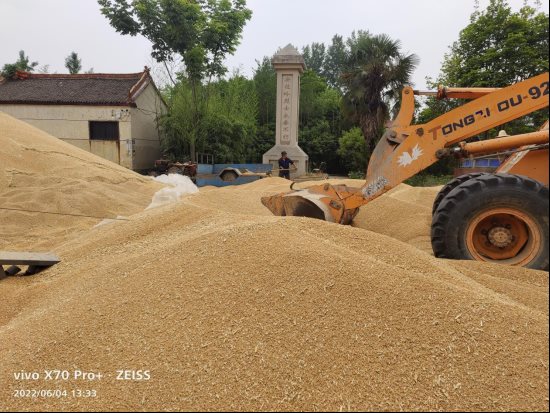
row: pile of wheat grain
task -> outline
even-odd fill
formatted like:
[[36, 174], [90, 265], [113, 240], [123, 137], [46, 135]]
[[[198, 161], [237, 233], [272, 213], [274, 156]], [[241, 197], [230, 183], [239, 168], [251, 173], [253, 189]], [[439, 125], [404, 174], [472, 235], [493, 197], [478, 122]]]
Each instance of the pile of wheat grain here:
[[[0, 409], [81, 410], [470, 410], [548, 410], [548, 278], [546, 273], [479, 263], [436, 260], [429, 251], [413, 246], [428, 235], [430, 208], [436, 191], [403, 186], [366, 207], [353, 228], [308, 219], [274, 217], [260, 205], [260, 197], [284, 190], [288, 182], [275, 178], [240, 187], [204, 190], [175, 204], [133, 215], [130, 222], [120, 222], [87, 231], [55, 250], [64, 261], [50, 270], [34, 278], [11, 278], [0, 283]], [[51, 369], [102, 371], [107, 376], [99, 382], [41, 383], [40, 387], [96, 389], [96, 399], [19, 399], [11, 396], [15, 389], [36, 386], [13, 379], [13, 371]], [[128, 382], [115, 380], [118, 369], [150, 370], [151, 380]]]
[[152, 195], [162, 187], [151, 180], [62, 141], [40, 130], [0, 112], [0, 208], [10, 208], [0, 210], [0, 249], [48, 249], [71, 236], [96, 224], [99, 220], [92, 218], [14, 211], [13, 210], [37, 211], [110, 218], [122, 215], [130, 215], [142, 210], [150, 203]]

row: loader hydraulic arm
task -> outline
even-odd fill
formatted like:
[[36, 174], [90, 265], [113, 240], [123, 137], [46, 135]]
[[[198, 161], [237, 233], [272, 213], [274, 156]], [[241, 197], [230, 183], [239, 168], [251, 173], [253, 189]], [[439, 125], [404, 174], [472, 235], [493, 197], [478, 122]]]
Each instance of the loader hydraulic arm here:
[[[443, 150], [491, 129], [549, 106], [550, 85], [549, 74], [546, 73], [502, 89], [473, 89], [470, 94], [467, 89], [447, 89], [446, 95], [439, 91], [440, 98], [449, 97], [469, 98], [473, 100], [425, 124], [413, 125], [415, 91], [411, 87], [403, 90], [401, 111], [394, 121], [389, 123], [385, 133], [372, 154], [367, 173], [366, 184], [361, 188], [351, 188], [344, 185], [334, 185], [327, 184], [262, 199], [263, 204], [277, 215], [309, 216], [343, 224], [349, 224], [357, 214], [359, 207], [369, 202], [437, 162]], [[523, 140], [502, 141], [501, 150], [510, 149], [512, 144], [523, 146]], [[537, 142], [548, 142], [548, 131], [538, 135]]]

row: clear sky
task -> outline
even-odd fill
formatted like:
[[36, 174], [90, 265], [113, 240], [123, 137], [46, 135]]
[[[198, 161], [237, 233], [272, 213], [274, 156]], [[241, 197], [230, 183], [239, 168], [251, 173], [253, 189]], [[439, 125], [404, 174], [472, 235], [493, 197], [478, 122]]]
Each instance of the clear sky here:
[[[243, 40], [236, 54], [227, 60], [228, 68], [240, 68], [243, 73], [250, 75], [257, 59], [274, 54], [278, 48], [291, 43], [300, 48], [312, 42], [330, 42], [333, 34], [340, 34], [347, 37], [353, 30], [368, 30], [372, 33], [385, 33], [402, 41], [403, 51], [416, 53], [422, 60], [413, 78], [416, 86], [423, 89], [425, 76], [437, 76], [442, 59], [448, 48], [458, 37], [460, 30], [466, 26], [474, 9], [475, 0], [248, 0], [248, 7], [253, 10], [253, 16], [243, 33]], [[142, 37], [120, 36], [100, 13], [96, 0], [0, 0], [0, 65], [16, 60], [18, 51], [22, 49], [34, 60], [42, 65], [49, 64], [51, 72], [65, 73], [64, 59], [73, 50], [80, 55], [85, 71], [92, 67], [96, 73], [103, 72], [123, 73], [141, 71], [145, 65], [151, 66], [150, 43]], [[508, 0], [514, 9], [519, 9], [525, 0]], [[548, 0], [543, 0], [542, 10], [548, 11]], [[481, 7], [485, 7], [489, 0], [480, 0]]]

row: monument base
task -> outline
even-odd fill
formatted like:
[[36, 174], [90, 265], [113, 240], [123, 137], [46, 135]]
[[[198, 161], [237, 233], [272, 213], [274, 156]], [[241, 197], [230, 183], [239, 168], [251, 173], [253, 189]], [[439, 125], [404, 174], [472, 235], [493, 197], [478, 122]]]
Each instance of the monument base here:
[[[275, 145], [274, 147], [263, 155], [263, 164], [272, 164], [274, 170], [279, 170], [278, 161], [281, 157], [282, 151], [287, 152], [288, 158], [295, 162], [296, 169], [295, 171], [291, 169], [291, 178], [302, 176], [307, 173], [309, 165], [309, 156], [298, 146]], [[278, 177], [278, 173], [274, 175]]]

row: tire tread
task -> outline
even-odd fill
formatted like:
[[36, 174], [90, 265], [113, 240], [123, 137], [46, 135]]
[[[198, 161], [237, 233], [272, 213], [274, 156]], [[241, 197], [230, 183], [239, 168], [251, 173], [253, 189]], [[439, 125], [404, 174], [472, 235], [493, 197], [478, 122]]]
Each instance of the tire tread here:
[[[462, 208], [468, 201], [474, 197], [478, 197], [486, 191], [497, 187], [508, 188], [518, 191], [524, 191], [532, 193], [539, 199], [541, 204], [545, 203], [548, 204], [549, 189], [539, 182], [531, 178], [523, 176], [507, 174], [482, 174], [481, 176], [471, 177], [452, 189], [439, 203], [433, 217], [431, 234], [433, 251], [436, 257], [450, 259], [464, 259], [464, 253], [448, 245], [447, 238], [447, 233], [453, 214]], [[548, 252], [545, 258], [535, 266], [537, 269], [548, 270]], [[548, 214], [545, 218], [546, 225], [548, 225]], [[548, 231], [543, 235], [548, 237]]]

